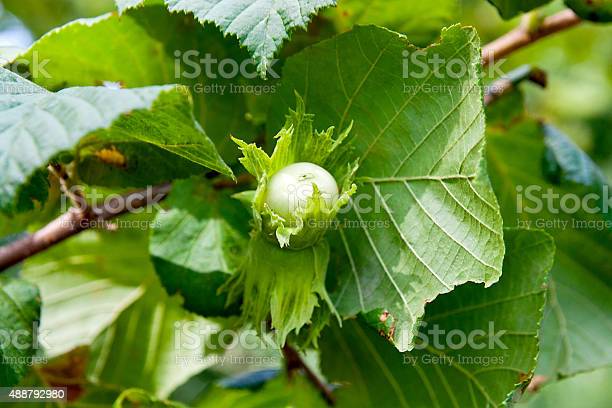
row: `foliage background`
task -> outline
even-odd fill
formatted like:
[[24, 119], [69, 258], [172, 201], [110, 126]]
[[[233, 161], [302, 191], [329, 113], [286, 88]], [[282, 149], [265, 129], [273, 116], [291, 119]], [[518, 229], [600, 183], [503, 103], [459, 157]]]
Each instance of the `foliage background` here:
[[[543, 69], [548, 73], [549, 84], [546, 89], [528, 85], [523, 87], [526, 97], [527, 110], [535, 116], [543, 119], [564, 131], [603, 168], [608, 178], [612, 178], [612, 139], [609, 132], [612, 125], [612, 49], [609, 42], [612, 37], [612, 26], [584, 24], [579, 27], [536, 43], [511, 55], [504, 67], [505, 72], [527, 63]], [[48, 30], [79, 17], [89, 17], [116, 10], [113, 0], [57, 0], [51, 1], [29, 0], [3, 0], [6, 9], [0, 17], [0, 55], [7, 60]], [[612, 400], [612, 368], [578, 375], [543, 388], [540, 392], [521, 402], [521, 406], [537, 408], [556, 407], [603, 407]], [[518, 19], [504, 21], [489, 3], [479, 0], [462, 0], [457, 13], [451, 16], [449, 21], [475, 25], [484, 44], [496, 38], [518, 24]], [[408, 38], [416, 42], [426, 43], [432, 33], [425, 32], [417, 25], [408, 25], [397, 23], [398, 27], [388, 26], [407, 33]], [[296, 35], [283, 52], [289, 53], [301, 43], [310, 41], [304, 36]], [[554, 2], [543, 9], [547, 13], [563, 8], [561, 2]], [[442, 21], [450, 16], [441, 16]]]

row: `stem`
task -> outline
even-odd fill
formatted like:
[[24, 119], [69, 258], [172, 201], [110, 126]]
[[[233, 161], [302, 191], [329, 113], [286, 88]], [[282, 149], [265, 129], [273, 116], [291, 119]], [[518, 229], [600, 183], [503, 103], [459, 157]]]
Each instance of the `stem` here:
[[313, 385], [320, 391], [321, 395], [330, 406], [335, 405], [336, 400], [330, 389], [307, 365], [303, 360], [298, 352], [288, 344], [283, 347], [282, 351], [286, 361], [288, 376], [291, 378], [296, 371], [303, 371], [306, 376]]
[[486, 66], [499, 59], [542, 38], [563, 30], [570, 28], [578, 24], [582, 21], [572, 10], [566, 9], [544, 19], [538, 26], [531, 28], [526, 24], [523, 24], [483, 47], [482, 53], [483, 61], [483, 65]]
[[89, 207], [83, 208], [72, 208], [36, 232], [0, 248], [0, 272], [72, 236], [125, 213], [132, 209], [141, 208], [162, 200], [167, 196], [171, 188], [171, 184], [167, 183], [152, 188], [131, 193], [110, 201], [108, 207], [98, 210]]
[[73, 190], [69, 184], [69, 178], [64, 167], [61, 165], [53, 164], [49, 164], [47, 168], [48, 168], [49, 173], [56, 177], [59, 183], [61, 191], [69, 198], [73, 206], [77, 208], [82, 208], [82, 206], [86, 204], [81, 192], [78, 188]]
[[222, 178], [214, 182], [213, 186], [216, 190], [220, 190], [238, 187], [239, 186], [247, 186], [257, 180], [253, 176], [248, 173], [244, 173], [237, 176], [236, 181], [228, 178]]

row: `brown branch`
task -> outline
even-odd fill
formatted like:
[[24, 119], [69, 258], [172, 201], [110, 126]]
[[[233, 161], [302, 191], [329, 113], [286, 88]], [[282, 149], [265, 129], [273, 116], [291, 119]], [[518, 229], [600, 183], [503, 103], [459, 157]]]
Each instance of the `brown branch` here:
[[290, 379], [297, 371], [302, 371], [313, 385], [320, 391], [321, 395], [330, 406], [335, 405], [336, 400], [330, 388], [312, 371], [302, 359], [299, 353], [293, 348], [287, 344], [283, 347], [282, 351], [286, 361], [287, 372]]
[[527, 80], [532, 82], [544, 88], [547, 84], [547, 77], [545, 72], [541, 69], [532, 67], [528, 65], [524, 65], [512, 71], [500, 79], [494, 82], [488, 87], [484, 97], [484, 101], [485, 105], [489, 105], [508, 93], [514, 89], [520, 82]]
[[483, 47], [482, 53], [483, 61], [483, 65], [485, 66], [501, 58], [542, 38], [563, 30], [570, 28], [580, 23], [581, 19], [569, 8], [546, 18], [532, 30], [527, 24], [523, 24]]
[[0, 272], [64, 240], [85, 230], [98, 226], [113, 218], [126, 213], [131, 209], [142, 208], [160, 201], [166, 197], [172, 187], [168, 183], [124, 195], [109, 201], [108, 205], [101, 208], [72, 208], [36, 232], [0, 248]]

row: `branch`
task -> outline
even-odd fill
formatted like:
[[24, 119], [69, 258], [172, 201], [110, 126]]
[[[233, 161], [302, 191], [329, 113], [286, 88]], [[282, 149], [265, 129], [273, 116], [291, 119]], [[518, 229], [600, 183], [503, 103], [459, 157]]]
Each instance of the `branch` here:
[[489, 105], [512, 90], [520, 83], [523, 81], [528, 80], [544, 88], [547, 84], [547, 77], [545, 72], [538, 68], [532, 67], [529, 65], [524, 65], [512, 71], [500, 79], [494, 82], [489, 86], [487, 88], [484, 98], [485, 105]]
[[288, 375], [291, 378], [296, 371], [303, 371], [306, 376], [313, 385], [320, 391], [321, 395], [330, 406], [335, 405], [336, 400], [331, 390], [306, 364], [296, 350], [287, 344], [283, 347], [282, 351], [286, 361]]
[[483, 61], [483, 65], [486, 66], [499, 59], [542, 38], [563, 30], [570, 28], [580, 23], [581, 19], [569, 8], [546, 18], [534, 28], [529, 27], [532, 24], [523, 24], [483, 47], [482, 53]]
[[87, 207], [83, 208], [73, 207], [38, 231], [25, 237], [0, 248], [0, 272], [74, 235], [103, 223], [113, 218], [126, 213], [132, 209], [142, 208], [160, 201], [167, 196], [171, 188], [171, 184], [168, 183], [135, 192], [113, 199], [103, 208], [99, 209]]

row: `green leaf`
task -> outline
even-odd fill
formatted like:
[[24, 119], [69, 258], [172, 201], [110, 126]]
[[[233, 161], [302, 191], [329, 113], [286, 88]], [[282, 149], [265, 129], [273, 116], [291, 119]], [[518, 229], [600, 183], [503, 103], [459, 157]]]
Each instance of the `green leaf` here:
[[[115, 0], [115, 2], [118, 8], [121, 13], [132, 8], [142, 6], [148, 0]], [[147, 4], [148, 4], [156, 0], [149, 0]]]
[[[339, 231], [330, 240], [334, 245], [330, 269], [335, 276], [333, 300], [343, 317], [384, 308], [399, 321], [394, 340], [400, 350], [409, 349], [425, 304], [458, 285], [471, 281], [491, 285], [499, 279], [504, 250], [501, 221], [496, 200], [481, 165], [484, 136], [484, 116], [480, 86], [480, 48], [475, 29], [456, 26], [443, 30], [441, 42], [422, 51], [409, 44], [405, 37], [381, 28], [357, 27], [353, 31], [316, 45], [289, 59], [284, 68], [284, 79], [278, 100], [272, 105], [270, 128], [273, 133], [282, 126], [286, 106], [291, 105], [295, 90], [304, 97], [307, 112], [314, 114], [314, 127], [344, 129], [351, 121], [355, 124], [347, 142], [360, 162], [356, 180], [359, 188], [353, 200], [363, 197], [362, 205], [366, 211], [357, 211], [355, 206], [341, 218]], [[420, 71], [404, 75], [404, 62], [414, 56], [425, 61], [436, 56], [444, 61], [437, 73], [431, 70], [420, 79]], [[465, 75], [448, 75], [446, 69], [450, 63], [466, 67]]]
[[179, 156], [192, 162], [232, 176], [231, 171], [218, 155], [213, 144], [193, 118], [191, 99], [186, 88], [171, 85], [127, 90], [112, 89], [104, 87], [69, 88], [55, 93], [49, 92], [2, 68], [0, 72], [0, 85], [3, 91], [0, 98], [0, 210], [7, 212], [31, 208], [33, 199], [43, 201], [46, 197], [46, 190], [36, 182], [49, 161], [63, 153], [95, 150], [105, 148], [119, 142], [142, 143]]
[[133, 407], [156, 408], [186, 408], [186, 406], [182, 404], [158, 399], [150, 395], [145, 391], [134, 388], [123, 391], [113, 404], [113, 408]]
[[145, 294], [121, 314], [118, 319], [97, 338], [92, 346], [87, 368], [87, 379], [92, 383], [121, 389], [140, 388], [159, 398], [165, 398], [180, 385], [194, 375], [216, 363], [215, 355], [205, 348], [214, 332], [222, 330], [219, 324], [191, 314], [182, 308], [182, 299], [178, 296], [169, 297], [156, 279], [147, 287]]
[[608, 0], [565, 0], [566, 5], [572, 9], [576, 14], [585, 19], [596, 22], [612, 22], [612, 1]]
[[249, 214], [241, 203], [220, 192], [213, 191], [203, 180], [190, 179], [174, 184], [172, 194], [167, 202], [170, 207], [168, 211], [158, 213], [150, 240], [150, 251], [155, 269], [163, 284], [170, 294], [180, 292], [185, 299], [185, 307], [189, 310], [204, 316], [215, 316], [226, 315], [234, 310], [225, 310], [227, 296], [217, 293], [220, 286], [238, 269], [246, 251], [248, 239]]
[[455, 0], [438, 0], [433, 8], [430, 3], [416, 0], [340, 0], [336, 8], [330, 10], [326, 14], [332, 18], [337, 29], [343, 31], [350, 29], [356, 24], [364, 25], [371, 24], [382, 26], [406, 34], [409, 40], [414, 44], [425, 45], [435, 39], [442, 28], [456, 22], [460, 6], [459, 2]]
[[612, 367], [582, 374], [550, 385], [533, 393], [525, 402], [521, 401], [520, 408], [570, 408], [579, 406], [582, 408], [598, 408], [607, 406], [612, 397], [612, 390], [609, 385], [612, 381]]
[[151, 268], [146, 268], [147, 262], [145, 235], [141, 232], [127, 233], [113, 233], [88, 231], [26, 261], [22, 273], [25, 279], [39, 286], [43, 302], [41, 330], [47, 332], [46, 341], [49, 347], [45, 350], [47, 357], [54, 358], [82, 346], [89, 346], [99, 334], [117, 318], [120, 313], [140, 297], [145, 292], [145, 282], [152, 280], [153, 272]]
[[[612, 336], [612, 307], [609, 300], [612, 296], [612, 278], [610, 264], [612, 253], [612, 223], [609, 212], [602, 210], [609, 187], [592, 161], [563, 135], [518, 112], [509, 113], [504, 105], [493, 105], [491, 109], [500, 115], [516, 116], [511, 125], [494, 123], [489, 126], [487, 155], [492, 182], [500, 203], [505, 225], [545, 229], [555, 238], [557, 252], [549, 286], [547, 307], [543, 324], [542, 345], [537, 372], [548, 377], [564, 377], [612, 364], [612, 348], [609, 340]], [[586, 202], [589, 207], [600, 206], [600, 211], [588, 213], [583, 205], [575, 211], [564, 211], [560, 205], [562, 197], [569, 198], [568, 205], [573, 206], [574, 197], [581, 201], [594, 195], [597, 199]], [[546, 199], [544, 193], [556, 198]]]
[[[249, 79], [239, 73], [228, 78], [220, 73], [232, 71], [229, 65], [224, 65], [224, 72], [220, 68], [221, 61], [234, 61], [239, 64], [249, 60], [248, 52], [239, 48], [237, 41], [224, 38], [217, 28], [208, 25], [203, 27], [191, 17], [169, 13], [163, 5], [154, 5], [127, 11], [120, 16], [115, 13], [92, 19], [78, 20], [51, 32], [40, 39], [18, 60], [24, 63], [34, 82], [48, 89], [54, 90], [75, 86], [96, 86], [106, 82], [116, 82], [127, 88], [165, 84], [178, 82], [190, 88], [193, 95], [195, 116], [216, 145], [224, 159], [229, 162], [235, 162], [238, 151], [229, 138], [230, 133], [250, 141], [257, 133], [256, 128], [248, 116], [248, 104], [266, 97], [266, 93], [273, 93], [277, 87], [272, 80], [265, 82], [257, 78]], [[254, 66], [247, 64], [244, 74], [251, 77], [256, 75]], [[200, 59], [210, 57], [210, 65], [200, 64]]]
[[[164, 0], [170, 11], [177, 12], [193, 13], [202, 24], [212, 23], [219, 27], [225, 35], [235, 35], [239, 40], [241, 45], [247, 48], [257, 63], [258, 72], [263, 76], [272, 64], [274, 55], [288, 37], [291, 31], [297, 28], [305, 29], [311, 18], [315, 14], [322, 8], [336, 5], [336, 0], [283, 0], [279, 1], [259, 0], [247, 1], [235, 0]], [[118, 0], [117, 4], [121, 10], [143, 4], [144, 0]]]
[[[294, 407], [299, 408], [322, 408], [327, 406], [313, 387], [306, 378], [298, 375], [291, 379], [280, 376], [267, 382], [262, 386], [255, 390], [231, 388], [215, 384], [210, 385], [199, 391], [194, 400], [189, 402], [189, 407], [200, 408], [218, 407], [227, 408], [261, 408], [265, 407], [276, 408]], [[128, 407], [159, 408], [177, 408], [186, 407], [181, 403], [158, 399], [152, 396], [145, 391], [138, 389], [130, 389], [123, 392], [115, 403], [114, 408]]]
[[0, 382], [4, 387], [17, 385], [33, 364], [32, 360], [39, 346], [37, 339], [37, 330], [40, 314], [40, 296], [37, 287], [23, 280], [1, 276], [0, 281]]
[[489, 2], [495, 6], [499, 12], [500, 15], [505, 19], [509, 19], [514, 17], [520, 14], [542, 6], [550, 2], [552, 0], [489, 0]]
[[[360, 406], [444, 407], [499, 406], [519, 386], [528, 381], [533, 372], [538, 351], [538, 331], [545, 299], [545, 280], [553, 260], [554, 246], [551, 237], [541, 231], [506, 230], [506, 256], [504, 262], [504, 271], [499, 283], [487, 289], [480, 285], [468, 284], [440, 297], [427, 306], [424, 320], [426, 324], [419, 335], [421, 342], [415, 350], [401, 354], [373, 330], [357, 320], [346, 321], [341, 329], [333, 326], [322, 336], [322, 370], [329, 380], [341, 382], [344, 386], [337, 390], [339, 407]], [[474, 337], [474, 344], [459, 344], [461, 336], [457, 333]], [[436, 345], [436, 335], [426, 333], [437, 329], [442, 333]], [[496, 335], [501, 343], [495, 343], [491, 337]]]
[[279, 377], [266, 383], [262, 388], [256, 391], [251, 391], [244, 389], [230, 389], [217, 386], [209, 390], [200, 400], [193, 404], [194, 407], [199, 408], [229, 407], [236, 408], [280, 407], [310, 408], [323, 408], [327, 406], [318, 393], [305, 377], [298, 376], [288, 379], [284, 376]]
[[578, 186], [584, 186], [596, 191], [602, 190], [607, 183], [606, 179], [602, 172], [584, 151], [580, 150], [572, 141], [559, 131], [550, 125], [544, 125], [542, 129], [544, 136], [544, 142], [547, 149], [545, 155], [545, 167], [546, 175], [552, 182]]
[[[60, 195], [59, 186], [54, 183], [49, 189], [46, 205], [36, 206], [33, 210], [17, 214], [10, 214], [0, 213], [0, 238], [1, 242], [5, 238], [9, 238], [33, 229], [42, 227], [57, 217], [57, 211]], [[49, 180], [53, 183], [56, 179]], [[45, 184], [44, 189], [49, 187]]]
[[82, 17], [92, 17], [113, 10], [113, 0], [86, 1], [78, 0], [57, 0], [50, 2], [35, 0], [3, 0], [2, 5], [8, 10], [14, 14], [28, 26], [37, 37], [42, 35], [50, 30], [63, 24], [71, 20]]
[[[65, 367], [42, 366], [43, 375], [50, 373], [54, 381], [66, 380], [66, 385], [78, 381], [87, 384], [88, 389], [98, 387], [120, 390], [133, 387], [142, 388], [159, 398], [164, 398], [179, 385], [203, 369], [216, 363], [215, 354], [205, 355], [204, 347], [188, 348], [194, 332], [197, 338], [200, 329], [211, 335], [213, 329], [219, 330], [219, 325], [190, 314], [183, 309], [180, 297], [168, 297], [156, 277], [149, 259], [145, 226], [151, 225], [150, 216], [136, 219], [123, 218], [118, 221], [128, 221], [135, 231], [103, 232], [88, 231], [44, 253], [35, 256], [26, 263], [23, 275], [41, 285], [43, 303], [41, 332], [48, 332], [44, 340], [51, 346], [45, 350], [47, 357], [53, 358], [56, 366], [60, 360], [66, 360]], [[185, 331], [178, 334], [185, 323]]]

